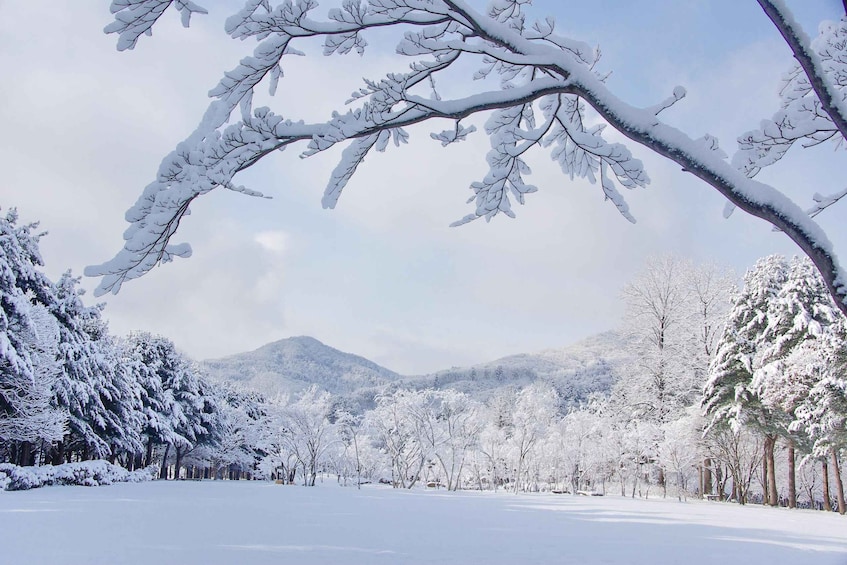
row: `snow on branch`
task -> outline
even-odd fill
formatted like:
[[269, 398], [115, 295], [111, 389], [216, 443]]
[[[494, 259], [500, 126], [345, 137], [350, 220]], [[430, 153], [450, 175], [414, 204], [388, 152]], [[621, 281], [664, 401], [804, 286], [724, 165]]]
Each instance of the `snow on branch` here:
[[672, 95], [661, 102], [647, 109], [655, 115], [657, 115], [664, 110], [669, 108], [685, 97], [687, 93], [684, 87], [678, 86], [673, 89]]
[[202, 7], [189, 0], [113, 0], [110, 9], [115, 16], [115, 21], [105, 27], [104, 33], [117, 33], [119, 38], [117, 47], [119, 51], [134, 49], [141, 34], [152, 35], [152, 27], [172, 4], [180, 14], [183, 27], [189, 27], [190, 19], [193, 13], [206, 14], [206, 10]]
[[833, 35], [842, 35], [840, 43], [831, 42], [820, 52], [811, 43], [809, 38], [795, 20], [783, 0], [758, 0], [759, 4], [774, 24], [793, 53], [827, 115], [831, 118], [842, 137], [847, 138], [847, 104], [842, 87], [847, 85], [847, 76], [844, 71], [847, 60], [837, 52], [844, 52], [843, 36], [847, 35], [843, 21], [838, 24], [831, 24]]
[[[670, 98], [650, 108], [635, 108], [613, 94], [595, 69], [600, 53], [585, 43], [556, 35], [553, 18], [530, 22], [524, 8], [528, 0], [494, 0], [486, 13], [478, 12], [465, 0], [347, 0], [318, 19], [315, 0], [247, 0], [243, 8], [227, 20], [226, 32], [236, 39], [254, 38], [259, 45], [209, 93], [214, 98], [196, 130], [163, 160], [157, 176], [129, 211], [125, 246], [112, 261], [86, 269], [86, 274], [103, 277], [97, 293], [117, 292], [125, 281], [142, 275], [159, 263], [190, 254], [189, 246], [169, 243], [194, 199], [219, 187], [257, 194], [235, 184], [235, 175], [277, 150], [303, 142], [305, 158], [340, 144], [347, 146], [324, 191], [323, 206], [333, 207], [358, 166], [374, 147], [382, 152], [390, 142], [405, 143], [410, 125], [449, 119], [454, 128], [437, 127], [431, 137], [446, 145], [462, 140], [475, 129], [459, 123], [474, 114], [486, 113], [485, 132], [492, 146], [486, 156], [488, 173], [470, 186], [475, 210], [455, 224], [503, 214], [514, 217], [513, 203], [523, 204], [527, 195], [538, 189], [526, 180], [531, 172], [526, 160], [527, 152], [547, 149], [566, 175], [594, 183], [626, 219], [634, 221], [620, 188], [646, 187], [650, 177], [626, 144], [609, 142], [603, 135], [609, 126], [634, 142], [668, 158], [719, 191], [733, 205], [767, 221], [790, 236], [815, 263], [844, 311], [847, 281], [827, 237], [809, 215], [777, 189], [750, 179], [761, 168], [781, 156], [798, 138], [812, 144], [827, 140], [839, 131], [832, 123], [840, 104], [824, 103], [806, 93], [818, 90], [814, 77], [807, 88], [802, 72], [789, 78], [784, 113], [746, 136], [748, 142], [730, 164], [712, 136], [695, 139], [663, 123], [657, 116], [685, 96], [683, 87], [675, 88]], [[367, 31], [378, 29], [398, 32], [397, 53], [411, 58], [408, 70], [368, 81], [351, 95], [346, 112], [334, 112], [326, 121], [310, 124], [281, 117], [267, 108], [252, 109], [253, 88], [266, 81], [274, 92], [286, 56], [302, 54], [294, 45], [309, 37], [323, 40], [325, 56], [365, 50]], [[119, 49], [131, 47], [141, 33], [147, 32], [171, 3], [160, 0], [115, 0], [116, 23], [106, 29], [119, 34]], [[830, 51], [813, 58], [831, 98], [840, 94], [843, 43], [833, 39], [814, 49]], [[477, 65], [463, 89], [473, 93], [460, 98], [445, 98], [437, 87], [439, 78], [458, 81], [454, 63], [460, 59]], [[203, 10], [191, 2], [174, 2], [183, 16]], [[841, 38], [843, 24], [833, 24], [828, 37]], [[788, 19], [782, 18], [795, 37], [804, 41]], [[759, 0], [785, 14], [781, 4]], [[499, 85], [484, 79], [497, 77]], [[232, 118], [239, 107], [241, 119]]]

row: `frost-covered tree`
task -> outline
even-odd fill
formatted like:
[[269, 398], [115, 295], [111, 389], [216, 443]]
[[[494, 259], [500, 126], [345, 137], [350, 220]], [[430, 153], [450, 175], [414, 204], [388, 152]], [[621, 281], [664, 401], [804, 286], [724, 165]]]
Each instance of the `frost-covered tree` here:
[[789, 265], [783, 256], [774, 255], [759, 260], [744, 276], [744, 286], [735, 299], [714, 359], [710, 367], [709, 379], [704, 389], [703, 404], [705, 411], [711, 418], [711, 426], [730, 426], [736, 434], [742, 426], [749, 426], [763, 434], [767, 473], [771, 478], [768, 484], [773, 487], [770, 500], [773, 504], [776, 499], [773, 456], [776, 439], [785, 429], [778, 410], [762, 401], [760, 390], [754, 385], [753, 376], [765, 364], [770, 323], [777, 299], [788, 278]]
[[729, 482], [729, 498], [741, 504], [747, 503], [752, 481], [762, 461], [762, 439], [760, 434], [751, 432], [748, 428], [742, 427], [734, 428], [727, 425], [717, 425], [709, 428], [705, 437], [705, 445], [711, 459], [718, 463], [717, 469], [724, 468], [728, 471], [725, 476], [718, 476], [718, 491], [723, 498], [726, 487], [725, 483]]
[[847, 379], [844, 375], [847, 368], [847, 324], [841, 321], [833, 328], [812, 340], [808, 340], [797, 350], [791, 362], [794, 370], [806, 380], [810, 378], [816, 381], [795, 411], [795, 420], [791, 425], [793, 430], [800, 430], [812, 440], [812, 453], [823, 461], [825, 498], [828, 498], [828, 487], [826, 458], [829, 458], [836, 484], [836, 493], [839, 511], [843, 514], [847, 511], [838, 454], [847, 448]]
[[2, 375], [2, 384], [0, 388], [0, 439], [10, 442], [17, 448], [17, 462], [22, 465], [33, 465], [36, 461], [34, 447], [44, 442], [48, 444], [61, 439], [67, 426], [68, 416], [67, 412], [53, 405], [53, 392], [60, 375], [60, 365], [58, 361], [58, 324], [43, 305], [36, 304], [29, 306], [28, 325], [17, 329], [23, 352], [31, 365], [31, 371], [13, 369]]
[[511, 454], [510, 461], [513, 470], [513, 491], [528, 490], [534, 477], [527, 472], [542, 440], [548, 432], [556, 417], [559, 400], [557, 392], [551, 386], [538, 382], [521, 389], [516, 396], [514, 406], [507, 431], [507, 448]]
[[[845, 277], [832, 245], [812, 216], [845, 195], [845, 190], [829, 196], [814, 195], [815, 207], [806, 212], [780, 190], [752, 179], [760, 169], [782, 158], [795, 145], [842, 139], [847, 132], [844, 74], [847, 24], [843, 21], [822, 26], [819, 37], [811, 43], [782, 1], [758, 0], [799, 61], [782, 91], [783, 106], [761, 129], [740, 135], [741, 150], [730, 162], [719, 148], [717, 140], [708, 135], [696, 139], [663, 122], [659, 114], [685, 97], [685, 89], [677, 86], [666, 99], [645, 108], [632, 106], [610, 90], [599, 67], [599, 50], [557, 33], [553, 17], [534, 19], [525, 0], [493, 0], [484, 12], [466, 0], [399, 0], [347, 1], [319, 16], [315, 0], [248, 0], [226, 21], [226, 32], [236, 40], [255, 39], [259, 44], [209, 92], [213, 99], [197, 128], [162, 161], [158, 174], [129, 211], [125, 246], [112, 261], [87, 269], [86, 274], [103, 277], [98, 292], [118, 291], [124, 281], [143, 275], [160, 262], [191, 253], [188, 245], [169, 243], [193, 200], [219, 187], [250, 194], [258, 194], [236, 183], [237, 174], [278, 150], [302, 143], [306, 157], [343, 143], [346, 147], [324, 193], [323, 206], [334, 207], [345, 186], [368, 153], [407, 141], [409, 128], [422, 122], [445, 123], [430, 136], [445, 146], [466, 139], [476, 128], [461, 121], [480, 112], [489, 115], [484, 128], [491, 141], [487, 175], [471, 185], [475, 210], [457, 223], [504, 214], [513, 217], [513, 202], [521, 203], [537, 188], [527, 182], [526, 153], [536, 148], [548, 148], [564, 174], [594, 182], [627, 220], [634, 221], [620, 189], [646, 186], [650, 178], [627, 144], [608, 141], [605, 130], [610, 127], [636, 144], [667, 158], [720, 192], [735, 207], [767, 221], [790, 237], [813, 260], [842, 310], [847, 311]], [[275, 92], [287, 56], [304, 53], [297, 47], [316, 38], [324, 41], [324, 55], [362, 53], [368, 44], [365, 35], [374, 30], [398, 36], [396, 52], [411, 59], [410, 69], [365, 82], [351, 94], [352, 109], [334, 113], [325, 122], [307, 123], [252, 105], [254, 88], [263, 83]], [[131, 49], [170, 7], [180, 12], [184, 23], [205, 10], [195, 2], [162, 0], [112, 0], [115, 21], [105, 31], [118, 35], [118, 50]], [[462, 96], [453, 97], [438, 85], [459, 83]]]
[[668, 421], [672, 415], [690, 402], [689, 396], [695, 388], [687, 365], [690, 355], [686, 349], [693, 339], [687, 323], [692, 314], [689, 305], [690, 292], [687, 287], [685, 274], [693, 268], [688, 262], [669, 256], [650, 259], [637, 277], [625, 286], [622, 291], [625, 311], [625, 329], [634, 362], [626, 367], [619, 388], [634, 416], [648, 419], [660, 425]]
[[[263, 424], [268, 415], [268, 403], [260, 393], [238, 388], [235, 384], [221, 382], [211, 385], [207, 384], [207, 393], [215, 397], [216, 413], [215, 424], [212, 428], [213, 441], [204, 446], [206, 452], [197, 458], [209, 465], [209, 476], [216, 477], [219, 469], [234, 467], [242, 472], [253, 469], [261, 460], [263, 453]], [[274, 466], [269, 472], [264, 473], [268, 478], [272, 478]]]
[[[687, 410], [700, 396], [707, 377], [707, 372], [721, 334], [734, 283], [728, 274], [714, 265], [695, 265], [687, 260], [670, 256], [650, 258], [640, 273], [624, 287], [622, 293], [625, 315], [624, 331], [628, 337], [627, 344], [633, 361], [621, 369], [621, 376], [615, 387], [613, 397], [619, 409], [632, 418], [642, 419], [656, 426], [659, 438], [668, 425], [686, 414]], [[657, 477], [661, 486], [666, 487], [663, 467], [660, 463]]]
[[773, 255], [759, 260], [745, 273], [743, 289], [735, 297], [722, 337], [718, 345], [715, 358], [711, 364], [709, 378], [704, 391], [703, 406], [712, 419], [712, 423], [723, 422], [738, 426], [747, 423], [755, 414], [761, 404], [751, 386], [754, 372], [760, 367], [765, 345], [764, 338], [768, 325], [768, 314], [788, 275], [788, 264], [783, 256]]
[[13, 209], [0, 218], [0, 439], [8, 443], [11, 459], [23, 464], [32, 464], [34, 453], [32, 448], [34, 444], [43, 440], [50, 442], [61, 438], [64, 432], [66, 415], [51, 405], [53, 387], [59, 375], [59, 367], [56, 361], [58, 334], [56, 322], [47, 309], [55, 300], [50, 282], [40, 269], [43, 264], [40, 254], [37, 224], [18, 225], [17, 211]]
[[704, 453], [700, 445], [701, 429], [701, 416], [695, 406], [691, 406], [687, 414], [663, 425], [662, 438], [659, 443], [657, 457], [662, 467], [667, 470], [675, 477], [678, 497], [681, 501], [691, 490], [691, 478], [698, 462], [703, 460]]
[[298, 399], [284, 410], [283, 422], [286, 430], [290, 449], [295, 455], [304, 473], [304, 485], [314, 486], [320, 464], [328, 448], [336, 439], [336, 427], [331, 421], [333, 402], [332, 395], [312, 385], [302, 393]]
[[444, 438], [439, 448], [435, 450], [435, 458], [444, 474], [448, 490], [459, 490], [467, 456], [472, 449], [476, 447], [483, 425], [480, 416], [480, 408], [476, 402], [463, 393], [449, 389], [438, 393], [438, 412], [436, 417], [437, 425], [442, 428]]
[[[796, 442], [803, 442], [806, 438], [790, 432], [789, 428], [800, 430], [801, 426], [791, 425], [796, 410], [807, 396], [811, 387], [822, 378], [820, 373], [812, 369], [815, 359], [821, 360], [828, 357], [821, 352], [821, 344], [841, 341], [838, 329], [843, 327], [844, 316], [836, 307], [814, 267], [808, 259], [795, 258], [791, 261], [786, 281], [770, 305], [767, 324], [762, 341], [762, 346], [751, 386], [773, 418], [780, 435], [788, 440], [789, 474], [789, 498], [792, 505], [796, 504], [794, 452]], [[773, 505], [777, 504], [772, 443], [766, 443], [769, 487], [769, 502]]]
[[105, 321], [101, 317], [101, 307], [86, 307], [82, 301], [82, 290], [78, 288], [79, 279], [66, 272], [55, 285], [55, 301], [50, 310], [58, 323], [58, 359], [61, 369], [54, 390], [54, 404], [69, 414], [69, 433], [54, 449], [53, 458], [55, 463], [60, 463], [68, 451], [82, 452], [84, 458], [103, 458], [116, 455], [118, 451], [133, 454], [142, 450], [139, 434], [141, 414], [140, 395], [136, 381], [131, 378], [120, 362], [116, 342], [108, 333]]
[[167, 477], [169, 451], [174, 448], [176, 472], [180, 470], [182, 456], [197, 443], [201, 436], [209, 433], [209, 421], [207, 417], [213, 410], [206, 403], [196, 367], [177, 351], [173, 343], [166, 338], [143, 332], [134, 332], [128, 337], [126, 345], [127, 351], [126, 357], [135, 379], [140, 384], [143, 417], [141, 433], [146, 444], [145, 466], [153, 462], [153, 451], [156, 446], [165, 446], [161, 461], [161, 478]]

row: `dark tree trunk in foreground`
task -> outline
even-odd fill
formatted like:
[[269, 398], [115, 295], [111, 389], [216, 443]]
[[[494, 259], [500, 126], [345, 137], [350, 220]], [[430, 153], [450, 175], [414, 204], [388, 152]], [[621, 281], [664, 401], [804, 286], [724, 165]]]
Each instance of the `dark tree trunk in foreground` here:
[[795, 448], [793, 440], [789, 440], [787, 454], [788, 452], [788, 504], [789, 508], [796, 508], [796, 491]]
[[175, 447], [176, 454], [175, 465], [174, 479], [177, 480], [180, 478], [180, 472], [182, 460], [183, 453], [183, 449], [179, 447]]
[[822, 459], [821, 461], [822, 465], [822, 481], [823, 493], [822, 491], [823, 499], [823, 509], [826, 511], [832, 511], [829, 486], [829, 477], [828, 466], [826, 460]]
[[153, 445], [153, 441], [151, 437], [147, 443], [144, 464], [145, 467], [151, 465], [152, 461]]
[[713, 494], [712, 478], [711, 465], [712, 463], [710, 458], [705, 458], [703, 465], [703, 478], [702, 495], [709, 495]]
[[766, 436], [765, 447], [765, 457], [767, 462], [768, 504], [771, 506], [778, 506], [778, 493], [776, 484], [775, 467], [775, 461], [774, 454], [777, 436]]
[[167, 462], [170, 446], [169, 442], [166, 446], [161, 465], [159, 477], [161, 479], [167, 479], [167, 471], [168, 469]]
[[836, 493], [838, 508], [838, 512], [843, 515], [847, 512], [847, 507], [845, 507], [845, 502], [844, 491], [836, 449], [833, 447], [831, 450], [831, 459], [836, 488]]

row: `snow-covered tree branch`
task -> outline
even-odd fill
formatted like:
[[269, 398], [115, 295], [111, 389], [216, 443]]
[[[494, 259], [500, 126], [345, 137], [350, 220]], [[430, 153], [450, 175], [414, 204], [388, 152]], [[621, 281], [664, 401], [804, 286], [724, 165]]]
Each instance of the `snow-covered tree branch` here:
[[[694, 138], [660, 120], [659, 114], [685, 97], [685, 89], [677, 87], [667, 99], [647, 108], [637, 108], [613, 94], [596, 68], [600, 53], [587, 44], [557, 35], [552, 17], [530, 22], [525, 0], [493, 0], [486, 12], [480, 12], [466, 0], [347, 0], [319, 19], [315, 0], [246, 0], [244, 7], [226, 21], [226, 32], [234, 39], [256, 38], [259, 45], [210, 92], [213, 99], [197, 128], [163, 160], [157, 176], [129, 211], [125, 246], [112, 260], [86, 269], [86, 275], [103, 277], [98, 292], [117, 292], [125, 281], [141, 276], [159, 263], [190, 255], [190, 246], [169, 242], [194, 199], [219, 187], [254, 195], [261, 194], [236, 184], [236, 175], [275, 151], [302, 141], [306, 158], [343, 142], [347, 145], [324, 191], [323, 206], [332, 209], [355, 171], [369, 153], [407, 142], [406, 128], [424, 122], [449, 121], [449, 127], [432, 132], [431, 137], [445, 145], [466, 139], [477, 128], [461, 123], [464, 118], [486, 112], [485, 132], [490, 140], [487, 175], [472, 184], [474, 210], [455, 224], [503, 214], [514, 216], [512, 205], [537, 189], [525, 180], [531, 172], [523, 156], [531, 149], [547, 149], [566, 175], [595, 182], [626, 219], [635, 221], [620, 188], [644, 187], [651, 180], [628, 146], [607, 140], [603, 133], [608, 126], [639, 145], [668, 158], [721, 193], [730, 205], [766, 221], [790, 237], [815, 264], [840, 308], [847, 313], [847, 280], [828, 237], [811, 217], [845, 196], [841, 186], [830, 196], [815, 195], [816, 206], [806, 212], [783, 191], [752, 179], [761, 168], [781, 159], [797, 139], [813, 145], [846, 134], [843, 71], [845, 22], [822, 26], [821, 37], [810, 43], [782, 2], [765, 0], [759, 2], [787, 41], [801, 65], [789, 77], [783, 92], [784, 108], [760, 130], [740, 136], [740, 152], [729, 161], [711, 136]], [[380, 80], [368, 80], [350, 96], [351, 109], [316, 124], [285, 118], [265, 107], [252, 108], [254, 88], [264, 82], [275, 92], [286, 56], [304, 54], [294, 45], [310, 38], [322, 38], [326, 55], [365, 51], [365, 33], [378, 28], [398, 32], [397, 53], [413, 60], [406, 72], [390, 73]], [[186, 0], [112, 0], [115, 21], [105, 31], [118, 34], [118, 50], [131, 49], [170, 7], [179, 11], [186, 26], [192, 14], [205, 13], [204, 8]], [[477, 65], [470, 96], [443, 98], [438, 79], [457, 80], [457, 60]]]

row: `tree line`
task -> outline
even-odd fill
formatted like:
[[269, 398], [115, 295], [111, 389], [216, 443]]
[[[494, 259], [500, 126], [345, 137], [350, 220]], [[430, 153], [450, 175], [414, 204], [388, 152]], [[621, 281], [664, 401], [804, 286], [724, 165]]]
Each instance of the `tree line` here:
[[67, 272], [54, 282], [41, 271], [38, 224], [19, 224], [17, 212], [13, 208], [0, 219], [0, 425], [0, 461], [25, 466], [102, 459], [118, 462], [131, 470], [166, 460], [173, 454], [177, 468], [186, 454], [200, 450], [210, 462], [220, 467], [236, 457], [240, 446], [232, 446], [228, 437], [237, 432], [238, 418], [234, 413], [252, 394], [236, 391], [204, 379], [196, 365], [181, 354], [170, 340], [139, 331], [121, 339], [110, 334], [101, 314], [103, 306], [84, 306], [78, 278]]
[[739, 502], [845, 510], [841, 464], [847, 442], [847, 378], [847, 325], [810, 260], [772, 256], [760, 260], [744, 275], [741, 289], [727, 270], [670, 257], [652, 259], [621, 292], [625, 315], [621, 334], [631, 360], [618, 368], [614, 386], [577, 406], [555, 383], [538, 379], [525, 386], [505, 386], [484, 399], [448, 389], [390, 387], [374, 397], [370, 410], [313, 386], [295, 395], [271, 398], [227, 384], [212, 382], [166, 338], [137, 331], [122, 339], [110, 334], [99, 306], [84, 306], [78, 279], [67, 272], [55, 283], [42, 274], [37, 224], [20, 225], [14, 209], [0, 219], [0, 461], [25, 466], [102, 459], [133, 469], [156, 465], [160, 478], [262, 478], [313, 485], [322, 471], [351, 484], [380, 480], [402, 489], [425, 485], [450, 489], [539, 490], [596, 494], [697, 496]]

